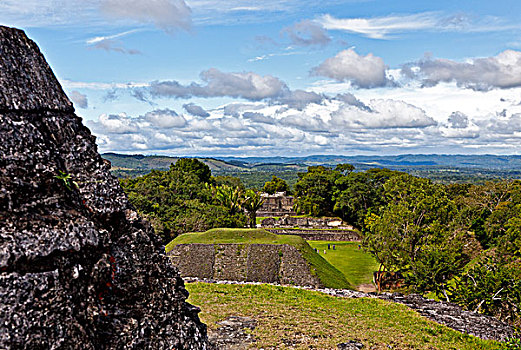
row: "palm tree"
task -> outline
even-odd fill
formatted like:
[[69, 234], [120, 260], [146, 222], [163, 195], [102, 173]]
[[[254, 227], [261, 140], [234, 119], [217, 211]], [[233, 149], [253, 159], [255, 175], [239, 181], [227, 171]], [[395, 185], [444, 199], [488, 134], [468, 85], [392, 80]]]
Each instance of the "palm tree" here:
[[260, 194], [250, 189], [251, 190], [247, 190], [245, 200], [244, 198], [243, 205], [244, 208], [247, 212], [249, 217], [250, 227], [255, 229], [256, 225], [256, 212], [261, 208], [263, 203], [264, 203], [264, 199], [260, 195]]
[[239, 188], [235, 188], [225, 185], [221, 185], [223, 186], [216, 187], [215, 197], [219, 203], [230, 210], [230, 214], [233, 215], [239, 212], [241, 208], [241, 204], [242, 194]]

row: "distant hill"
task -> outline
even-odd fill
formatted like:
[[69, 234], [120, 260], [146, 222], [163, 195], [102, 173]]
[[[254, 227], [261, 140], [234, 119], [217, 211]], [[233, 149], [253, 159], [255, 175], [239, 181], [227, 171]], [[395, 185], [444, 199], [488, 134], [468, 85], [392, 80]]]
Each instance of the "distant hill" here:
[[[308, 166], [316, 165], [333, 166], [340, 163], [346, 163], [353, 164], [358, 172], [372, 168], [387, 168], [405, 172], [418, 176], [430, 178], [434, 181], [446, 183], [465, 182], [481, 183], [488, 180], [503, 178], [521, 178], [521, 156], [515, 155], [510, 156], [488, 155], [417, 155], [409, 154], [394, 156], [351, 156], [329, 155], [315, 155], [300, 157], [201, 157], [197, 158], [208, 165], [212, 171], [213, 175], [232, 175], [240, 178], [247, 187], [259, 188], [274, 175], [284, 179], [292, 186], [296, 183], [298, 172], [305, 172]], [[153, 169], [167, 170], [171, 163], [175, 163], [180, 157], [159, 156], [127, 155], [112, 153], [104, 153], [103, 157], [111, 162], [113, 174], [119, 177], [132, 177], [146, 174]]]
[[341, 163], [349, 163], [361, 167], [388, 167], [392, 168], [397, 166], [404, 167], [423, 167], [427, 166], [434, 167], [478, 168], [486, 169], [507, 170], [521, 169], [521, 156], [517, 155], [506, 156], [492, 155], [450, 155], [422, 154], [418, 155], [412, 154], [389, 156], [350, 156], [328, 155], [314, 155], [302, 157], [219, 157], [217, 158], [228, 162], [235, 161], [251, 164], [274, 164], [272, 163], [287, 164], [292, 163], [296, 164], [321, 165], [333, 165]]
[[[146, 156], [138, 154], [134, 155], [126, 155], [114, 153], [105, 153], [101, 155], [105, 159], [110, 161], [112, 166], [112, 172], [117, 176], [122, 177], [143, 175], [148, 173], [152, 170], [168, 170], [171, 164], [176, 162], [181, 157], [157, 156]], [[243, 171], [248, 171], [251, 170], [240, 162], [234, 161], [229, 162], [212, 158], [197, 158], [202, 162], [209, 166], [213, 173]]]

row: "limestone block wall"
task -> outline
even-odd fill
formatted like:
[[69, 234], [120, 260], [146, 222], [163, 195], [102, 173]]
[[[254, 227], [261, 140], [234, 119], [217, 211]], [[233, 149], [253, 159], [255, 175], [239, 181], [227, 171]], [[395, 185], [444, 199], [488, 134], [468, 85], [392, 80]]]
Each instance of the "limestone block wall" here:
[[220, 280], [230, 280], [245, 281], [247, 277], [247, 270], [248, 252], [242, 245], [236, 244], [220, 244], [214, 246], [215, 250], [214, 257], [214, 266], [212, 278]]
[[215, 250], [213, 245], [201, 244], [194, 244], [192, 245], [179, 245], [169, 253], [171, 260], [176, 262], [175, 264], [181, 272], [182, 270], [184, 276], [199, 276], [200, 278], [209, 279], [213, 278], [215, 259]]
[[321, 287], [322, 285], [318, 278], [311, 273], [309, 264], [295, 247], [288, 245], [250, 244], [181, 244], [174, 247], [168, 254], [172, 262], [176, 266], [183, 277], [194, 277], [204, 279], [227, 280], [270, 283], [274, 283]]
[[282, 254], [279, 273], [280, 278], [278, 283], [285, 284], [291, 284], [303, 286], [316, 285], [322, 285], [318, 278], [309, 272], [309, 266], [306, 260], [302, 256], [298, 250], [293, 247], [285, 244], [281, 249]]
[[[248, 246], [248, 251], [247, 272], [246, 281], [256, 281], [270, 283], [279, 283], [279, 271], [281, 263], [281, 257], [280, 250], [284, 247], [264, 244], [253, 244]], [[293, 248], [296, 252], [296, 248], [290, 247]]]

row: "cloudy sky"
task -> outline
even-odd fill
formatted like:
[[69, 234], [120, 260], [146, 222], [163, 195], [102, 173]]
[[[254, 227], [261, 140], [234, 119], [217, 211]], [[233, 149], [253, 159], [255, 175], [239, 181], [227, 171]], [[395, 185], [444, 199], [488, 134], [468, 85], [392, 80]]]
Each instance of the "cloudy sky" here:
[[520, 0], [482, 1], [331, 0], [327, 1], [294, 0], [0, 0], [0, 24], [22, 28], [38, 43], [85, 123], [96, 136], [100, 151], [172, 155], [241, 156], [271, 155], [449, 153], [456, 154], [521, 154], [521, 24], [518, 19], [521, 9]]

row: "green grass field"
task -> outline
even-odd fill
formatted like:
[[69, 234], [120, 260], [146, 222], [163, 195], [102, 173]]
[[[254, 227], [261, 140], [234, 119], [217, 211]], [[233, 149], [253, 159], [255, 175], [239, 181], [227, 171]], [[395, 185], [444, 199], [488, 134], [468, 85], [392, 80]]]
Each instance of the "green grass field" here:
[[326, 287], [352, 289], [355, 287], [348, 282], [343, 273], [329, 263], [321, 256], [315, 252], [305, 240], [298, 236], [288, 235], [277, 235], [261, 229], [233, 229], [223, 228], [221, 229], [212, 229], [205, 232], [195, 233], [188, 233], [178, 236], [165, 247], [167, 253], [177, 244], [201, 243], [208, 244], [230, 243], [241, 244], [285, 244], [293, 246], [300, 252], [303, 257], [310, 265], [311, 273], [316, 275], [319, 279]]
[[[331, 264], [336, 268], [343, 273], [346, 278], [352, 285], [357, 286], [364, 284], [372, 284], [373, 272], [378, 270], [378, 264], [374, 258], [362, 249], [358, 249], [359, 242], [343, 242], [313, 241], [307, 241], [312, 248], [317, 248], [322, 256]], [[327, 249], [328, 244], [332, 247], [334, 243], [336, 249]], [[326, 250], [326, 254], [322, 254], [324, 250]]]
[[[256, 224], [260, 224], [262, 221], [263, 220], [269, 217], [256, 217]], [[279, 217], [272, 217], [276, 220], [278, 220], [281, 218]]]
[[428, 320], [403, 305], [372, 299], [353, 299], [332, 297], [321, 293], [288, 287], [280, 287], [268, 285], [225, 285], [198, 283], [190, 283], [186, 285], [190, 293], [189, 302], [201, 308], [200, 318], [212, 329], [216, 329], [216, 323], [234, 315], [254, 318], [259, 323], [253, 333], [257, 340], [252, 349], [337, 349], [337, 344], [351, 340], [358, 340], [364, 344], [364, 349], [462, 349], [498, 349], [497, 343], [483, 340], [457, 332]]

